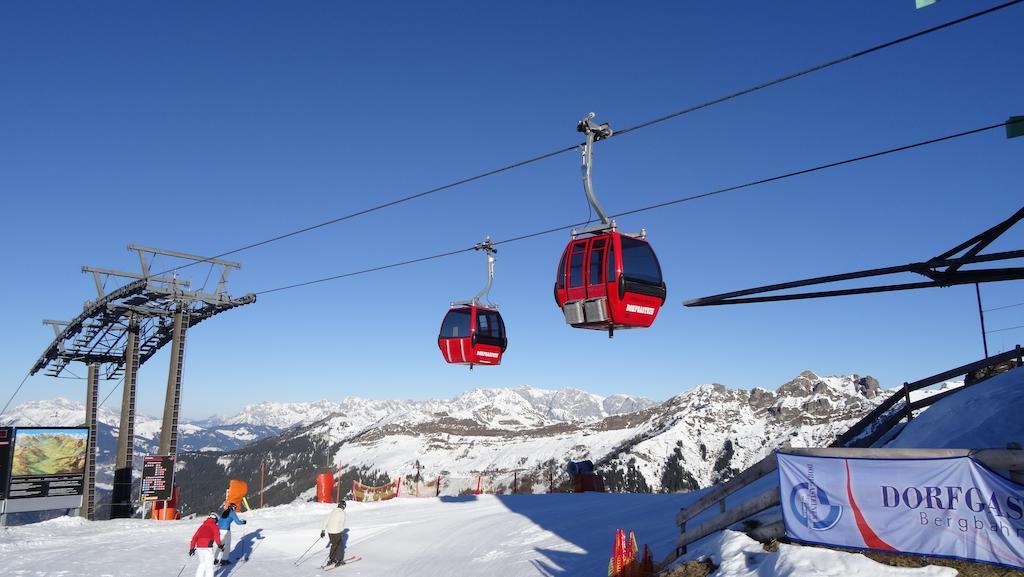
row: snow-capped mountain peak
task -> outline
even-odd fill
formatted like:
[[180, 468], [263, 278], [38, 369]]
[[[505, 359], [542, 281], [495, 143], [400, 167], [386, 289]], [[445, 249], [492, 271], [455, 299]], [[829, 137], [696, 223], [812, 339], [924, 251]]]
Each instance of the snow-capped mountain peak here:
[[[0, 425], [5, 426], [75, 426], [82, 425], [85, 421], [85, 410], [84, 403], [63, 397], [57, 397], [53, 399], [27, 401], [15, 407], [11, 411], [0, 418]], [[108, 406], [101, 406], [97, 412], [97, 420], [101, 423], [115, 427], [119, 424], [119, 410]]]

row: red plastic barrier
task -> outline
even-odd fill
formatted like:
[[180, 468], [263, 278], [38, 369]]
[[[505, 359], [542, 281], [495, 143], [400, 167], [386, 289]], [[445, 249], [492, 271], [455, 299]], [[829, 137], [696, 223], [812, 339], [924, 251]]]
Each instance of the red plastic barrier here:
[[318, 474], [316, 479], [317, 487], [317, 502], [324, 503], [333, 503], [334, 481], [333, 474], [328, 472]]

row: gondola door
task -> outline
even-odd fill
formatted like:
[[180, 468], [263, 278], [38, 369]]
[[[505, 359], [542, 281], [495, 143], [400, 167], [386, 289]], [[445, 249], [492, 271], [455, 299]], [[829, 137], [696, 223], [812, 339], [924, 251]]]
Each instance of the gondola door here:
[[609, 320], [608, 293], [608, 280], [605, 275], [605, 262], [608, 250], [608, 245], [613, 241], [615, 237], [600, 235], [589, 239], [586, 257], [586, 272], [587, 296], [584, 302], [584, 312], [588, 323], [603, 323]]
[[471, 363], [473, 356], [473, 346], [472, 342], [473, 334], [472, 328], [475, 322], [476, 307], [463, 307], [450, 309], [443, 321], [438, 341], [438, 345], [447, 363]]
[[571, 242], [567, 250], [567, 257], [565, 265], [564, 305], [563, 312], [569, 324], [578, 325], [585, 323], [585, 319], [583, 311], [583, 302], [587, 297], [587, 286], [585, 278], [587, 250], [590, 239], [580, 239]]

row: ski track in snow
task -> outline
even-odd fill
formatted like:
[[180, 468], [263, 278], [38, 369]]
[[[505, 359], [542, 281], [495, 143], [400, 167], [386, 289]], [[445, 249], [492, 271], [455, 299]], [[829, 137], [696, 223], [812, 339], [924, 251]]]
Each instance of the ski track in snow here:
[[[217, 572], [217, 577], [344, 576], [538, 576], [579, 577], [605, 574], [616, 528], [635, 531], [639, 544], [650, 544], [658, 560], [668, 554], [678, 533], [673, 519], [678, 509], [695, 499], [700, 493], [662, 495], [656, 494], [569, 494], [402, 499], [377, 503], [351, 503], [347, 510], [348, 545], [345, 556], [360, 555], [364, 558], [357, 564], [327, 573], [319, 568], [327, 553], [327, 539], [320, 540], [296, 566], [299, 555], [317, 540], [322, 522], [334, 505], [307, 503], [269, 508], [241, 514], [248, 524], [233, 527], [233, 564]], [[196, 571], [196, 560], [187, 556], [188, 542], [202, 519], [162, 522], [135, 519], [92, 522], [66, 516], [50, 521], [0, 530], [0, 575], [30, 577], [169, 576], [191, 577]]]

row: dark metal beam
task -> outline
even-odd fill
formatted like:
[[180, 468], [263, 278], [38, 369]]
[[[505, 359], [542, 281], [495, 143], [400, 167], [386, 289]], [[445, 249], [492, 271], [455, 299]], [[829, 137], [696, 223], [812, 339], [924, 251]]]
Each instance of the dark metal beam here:
[[[1024, 279], [1024, 267], [977, 269], [961, 270], [965, 266], [976, 264], [1024, 258], [1024, 249], [986, 254], [979, 253], [1016, 223], [1024, 219], [1024, 206], [1009, 218], [980, 234], [934, 258], [927, 261], [818, 277], [769, 285], [688, 300], [683, 303], [687, 307], [797, 300], [947, 286]], [[897, 274], [912, 273], [928, 277], [930, 281], [819, 291], [760, 296], [753, 296], [803, 287]], [[963, 256], [953, 257], [963, 251]]]

